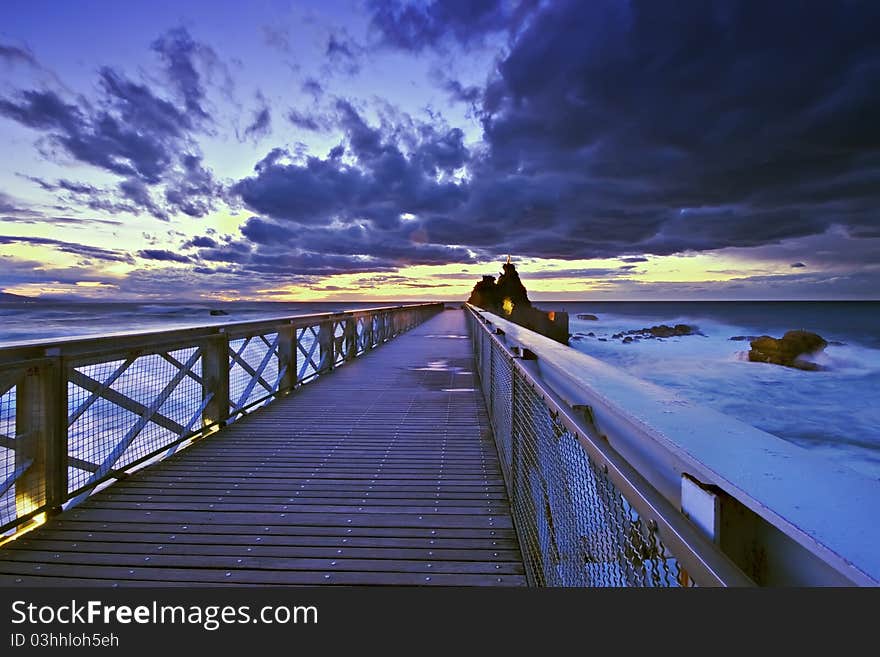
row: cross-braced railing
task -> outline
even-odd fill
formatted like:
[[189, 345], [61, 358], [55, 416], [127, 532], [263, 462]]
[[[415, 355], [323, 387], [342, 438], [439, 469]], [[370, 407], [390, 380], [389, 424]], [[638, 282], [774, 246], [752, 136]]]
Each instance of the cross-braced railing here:
[[330, 313], [108, 337], [61, 340], [0, 348], [0, 536], [41, 514], [77, 504], [96, 489], [144, 465], [173, 454], [177, 449], [312, 381], [411, 328], [443, 309], [443, 304], [420, 304], [336, 313]]

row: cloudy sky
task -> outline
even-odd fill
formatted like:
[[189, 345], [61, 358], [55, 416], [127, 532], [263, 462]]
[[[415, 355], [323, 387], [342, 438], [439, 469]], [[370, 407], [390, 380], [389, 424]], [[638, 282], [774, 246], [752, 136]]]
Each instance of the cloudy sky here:
[[511, 253], [536, 299], [738, 299], [879, 298], [880, 251], [880, 2], [584, 0], [431, 0], [211, 1], [4, 0], [0, 16], [0, 291], [34, 296], [67, 294], [108, 299], [462, 299], [481, 273], [497, 273], [501, 260]]

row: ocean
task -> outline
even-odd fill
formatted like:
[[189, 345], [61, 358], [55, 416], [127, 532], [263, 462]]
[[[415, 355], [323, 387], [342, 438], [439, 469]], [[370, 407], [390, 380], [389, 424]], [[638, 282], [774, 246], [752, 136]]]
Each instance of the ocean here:
[[[715, 409], [880, 480], [880, 302], [537, 302], [540, 308], [570, 312], [571, 347], [621, 368], [638, 377], [672, 389], [695, 402]], [[28, 340], [189, 326], [376, 306], [388, 303], [260, 303], [76, 303], [54, 302], [25, 303], [0, 301], [0, 346]], [[768, 334], [777, 338], [790, 328], [812, 330], [833, 343], [814, 359], [824, 370], [804, 371], [747, 361], [748, 341], [731, 341], [730, 337]], [[703, 334], [625, 344], [611, 337], [614, 333], [662, 324], [694, 324]], [[598, 315], [597, 321], [576, 319], [578, 312]], [[229, 314], [212, 317], [212, 308]]]
[[[571, 347], [612, 364], [640, 378], [674, 390], [686, 398], [729, 415], [880, 480], [880, 302], [797, 302], [539, 302], [539, 307], [570, 312]], [[736, 336], [782, 335], [793, 328], [816, 332], [832, 344], [812, 359], [824, 368], [820, 371], [805, 371], [746, 360], [750, 342], [730, 340]], [[611, 337], [616, 333], [664, 324], [681, 324], [695, 325], [702, 334], [624, 344]], [[597, 321], [576, 319], [577, 313], [597, 315]]]
[[[384, 302], [269, 302], [117, 303], [45, 301], [0, 301], [0, 347], [22, 341], [75, 336], [103, 335], [109, 333], [143, 331], [198, 326], [327, 312], [392, 305]], [[225, 315], [210, 315], [212, 311], [222, 311]]]

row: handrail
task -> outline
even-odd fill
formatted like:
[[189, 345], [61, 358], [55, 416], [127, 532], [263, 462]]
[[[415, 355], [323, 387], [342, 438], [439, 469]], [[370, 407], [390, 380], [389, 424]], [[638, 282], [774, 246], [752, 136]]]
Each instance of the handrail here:
[[[609, 450], [642, 480], [635, 493], [645, 485], [664, 500], [666, 511], [709, 537], [713, 550], [723, 552], [758, 584], [789, 585], [877, 585], [880, 575], [877, 550], [880, 531], [864, 518], [858, 522], [856, 508], [876, 508], [880, 498], [878, 483], [846, 468], [838, 467], [798, 447], [720, 413], [697, 406], [668, 391], [634, 378], [611, 366], [477, 308], [469, 307], [474, 326], [479, 326], [507, 350], [527, 351], [534, 360], [513, 359], [516, 368], [523, 370], [570, 430], [577, 432], [590, 456], [601, 461]], [[840, 497], [854, 505], [844, 523], [839, 520], [843, 510]], [[818, 478], [814, 487], [804, 487], [804, 479]]]
[[330, 319], [358, 318], [379, 313], [390, 313], [403, 309], [436, 308], [444, 304], [429, 302], [339, 311], [291, 315], [176, 327], [104, 333], [100, 335], [69, 336], [56, 338], [18, 341], [8, 344], [0, 344], [0, 366], [13, 361], [46, 356], [40, 351], [47, 349], [61, 349], [66, 356], [100, 351], [108, 347], [112, 350], [149, 344], [161, 344], [216, 335], [220, 333], [239, 335], [283, 324], [299, 327]]
[[199, 326], [33, 341], [0, 347], [0, 535], [31, 520], [79, 503], [93, 491], [160, 459], [327, 373], [422, 322], [445, 308], [443, 303], [425, 303], [222, 323]]

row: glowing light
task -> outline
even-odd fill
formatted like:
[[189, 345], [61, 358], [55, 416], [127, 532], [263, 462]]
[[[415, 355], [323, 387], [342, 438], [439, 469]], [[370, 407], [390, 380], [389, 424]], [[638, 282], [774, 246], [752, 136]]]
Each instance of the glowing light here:
[[551, 322], [555, 321], [555, 311], [552, 311], [548, 312], [548, 317]]
[[513, 311], [514, 305], [510, 298], [505, 298], [502, 304], [502, 308], [506, 315], [511, 315]]
[[4, 538], [0, 538], [0, 547], [1, 547], [17, 539], [26, 533], [46, 523], [47, 517], [45, 512], [38, 514], [20, 526], [16, 528], [12, 534]]

